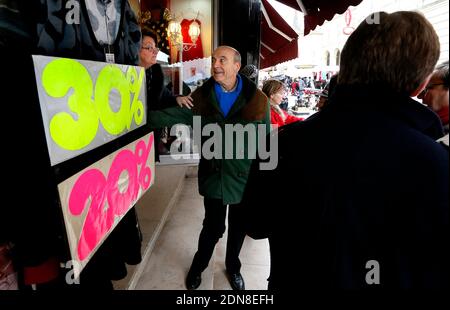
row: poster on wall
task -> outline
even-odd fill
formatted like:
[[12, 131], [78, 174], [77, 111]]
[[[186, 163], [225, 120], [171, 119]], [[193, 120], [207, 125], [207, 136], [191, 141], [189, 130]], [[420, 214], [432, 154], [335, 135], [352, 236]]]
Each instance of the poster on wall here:
[[137, 128], [146, 124], [146, 110], [145, 71], [142, 67], [83, 60], [33, 55], [33, 59], [38, 93], [45, 132], [47, 145], [52, 166], [79, 155], [109, 142]]
[[149, 188], [153, 185], [155, 176], [154, 145], [154, 138], [153, 133], [149, 133], [79, 172], [58, 185], [58, 189], [67, 235], [75, 278], [77, 278], [96, 251], [120, 221]]

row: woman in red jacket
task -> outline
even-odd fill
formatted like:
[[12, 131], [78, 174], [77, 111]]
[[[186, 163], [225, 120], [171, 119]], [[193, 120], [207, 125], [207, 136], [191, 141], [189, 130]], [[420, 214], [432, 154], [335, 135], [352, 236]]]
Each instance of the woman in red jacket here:
[[271, 108], [271, 122], [274, 127], [280, 127], [294, 122], [303, 120], [304, 119], [289, 114], [285, 111], [281, 109], [279, 105], [282, 101], [285, 94], [285, 89], [284, 85], [280, 80], [271, 79], [264, 82], [262, 90], [266, 95], [269, 99], [270, 104]]

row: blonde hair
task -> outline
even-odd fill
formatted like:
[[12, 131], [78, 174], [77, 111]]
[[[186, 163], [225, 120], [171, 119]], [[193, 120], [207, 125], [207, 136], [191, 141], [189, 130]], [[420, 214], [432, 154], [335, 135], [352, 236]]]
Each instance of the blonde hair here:
[[433, 27], [425, 17], [417, 12], [401, 11], [390, 14], [383, 12], [375, 13], [365, 19], [351, 35], [347, 41], [342, 51], [338, 84], [366, 84], [387, 87], [400, 93], [410, 94], [420, 86], [432, 72], [437, 62], [440, 52], [439, 39]]

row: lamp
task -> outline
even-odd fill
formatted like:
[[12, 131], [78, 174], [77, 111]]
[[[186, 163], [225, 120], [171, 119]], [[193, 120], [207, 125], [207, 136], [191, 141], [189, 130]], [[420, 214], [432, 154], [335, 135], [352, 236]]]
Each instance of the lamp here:
[[176, 46], [180, 51], [180, 55], [182, 50], [187, 51], [193, 47], [196, 47], [196, 42], [200, 34], [200, 27], [199, 23], [195, 20], [190, 25], [188, 32], [191, 39], [192, 43], [184, 43], [181, 31], [181, 26], [179, 22], [173, 19], [169, 22], [167, 32], [172, 44]]

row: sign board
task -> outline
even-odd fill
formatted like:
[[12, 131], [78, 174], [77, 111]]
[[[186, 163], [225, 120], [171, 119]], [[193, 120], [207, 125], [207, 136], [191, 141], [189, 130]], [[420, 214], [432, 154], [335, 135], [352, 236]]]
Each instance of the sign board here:
[[48, 149], [52, 166], [86, 152], [109, 142], [137, 128], [146, 124], [146, 107], [145, 72], [144, 68], [140, 67], [100, 62], [34, 55], [33, 58], [38, 92]]
[[74, 269], [76, 278], [89, 260], [115, 227], [143, 194], [154, 182], [155, 163], [154, 162], [153, 133], [150, 133], [109, 155], [59, 184], [58, 188]]

